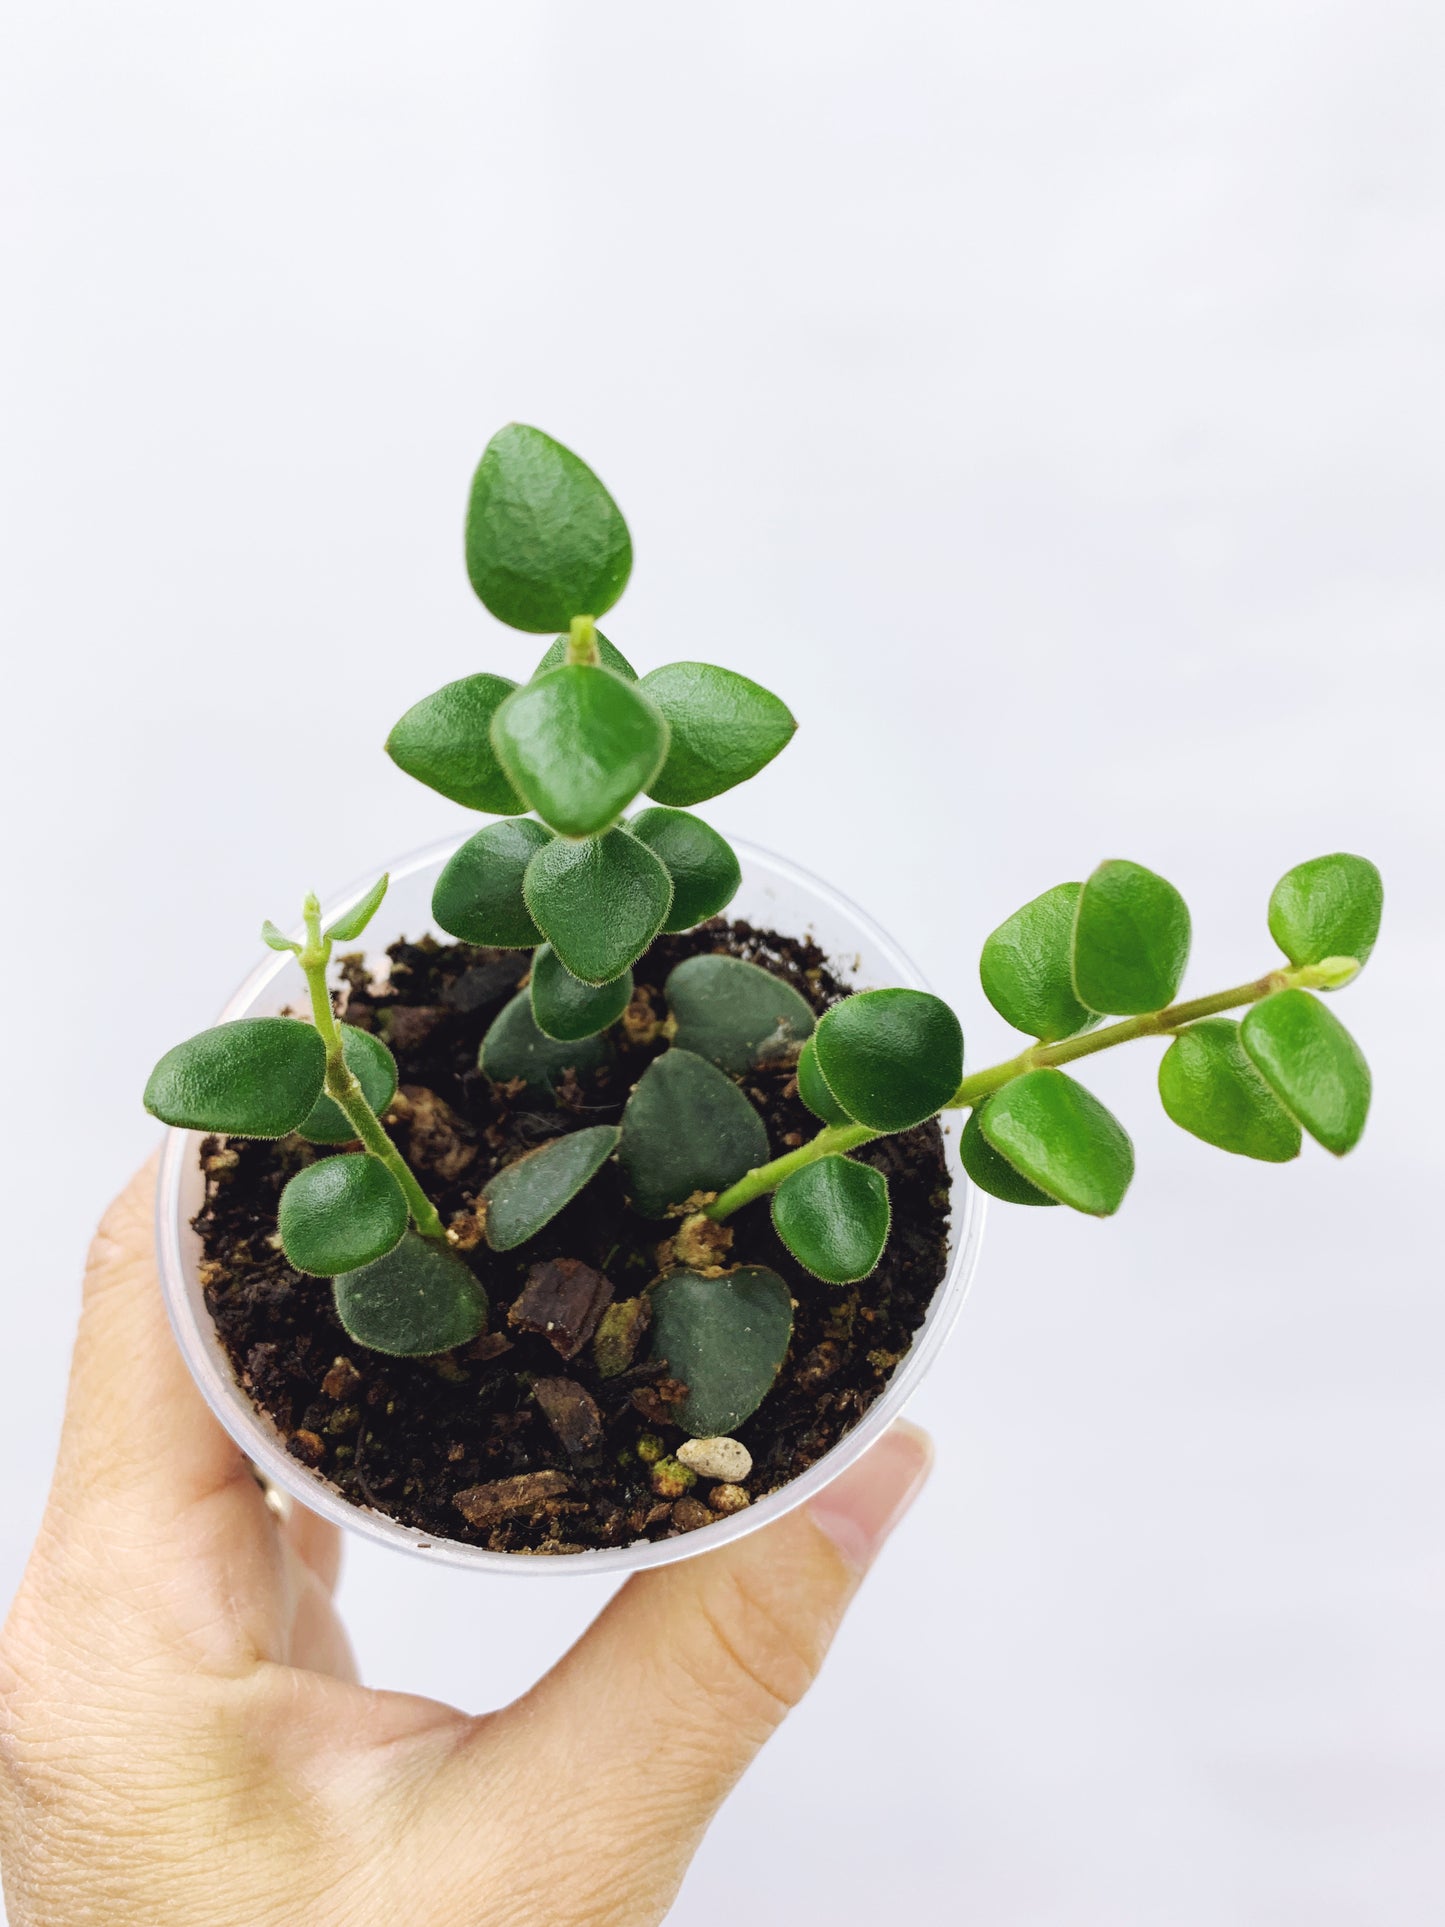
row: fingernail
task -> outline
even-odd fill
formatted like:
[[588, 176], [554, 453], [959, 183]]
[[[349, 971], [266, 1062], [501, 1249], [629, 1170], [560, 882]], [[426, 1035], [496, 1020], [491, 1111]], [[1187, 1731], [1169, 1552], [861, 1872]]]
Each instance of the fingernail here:
[[826, 1488], [808, 1507], [812, 1519], [859, 1572], [866, 1570], [925, 1483], [933, 1461], [933, 1444], [927, 1433], [901, 1419], [852, 1467]]

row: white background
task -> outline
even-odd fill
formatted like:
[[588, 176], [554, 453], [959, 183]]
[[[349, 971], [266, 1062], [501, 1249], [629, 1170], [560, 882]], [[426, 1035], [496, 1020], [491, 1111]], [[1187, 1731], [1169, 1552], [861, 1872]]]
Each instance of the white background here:
[[[1376, 1115], [1357, 1155], [1275, 1169], [1223, 1158], [1166, 1125], [1145, 1046], [1090, 1073], [1137, 1137], [1136, 1193], [1113, 1224], [996, 1207], [971, 1307], [915, 1409], [940, 1439], [939, 1474], [853, 1614], [819, 1688], [729, 1804], [676, 1908], [677, 1922], [984, 1922], [990, 1927], [1409, 1927], [1438, 1919], [1445, 1876], [1439, 1081], [1441, 575], [1445, 156], [1440, 9], [1381, 0], [934, 4], [530, 5], [11, 0], [0, 72], [5, 685], [7, 1237], [0, 1596], [14, 1586], [41, 1507], [88, 1226], [155, 1137], [138, 1093], [161, 1048], [202, 1025], [257, 956], [255, 926], [464, 820], [386, 763], [379, 744], [399, 710], [448, 677], [532, 660], [470, 597], [458, 537], [470, 466], [502, 420], [538, 421], [598, 466], [636, 531], [634, 584], [607, 627], [638, 663], [715, 657], [775, 685], [804, 719], [784, 759], [711, 812], [720, 826], [782, 848], [869, 905], [961, 1009], [975, 1065], [1011, 1047], [975, 982], [979, 941], [1018, 901], [1113, 854], [1163, 869], [1192, 900], [1198, 991], [1264, 968], [1267, 891], [1291, 861], [1344, 846], [1381, 862], [1389, 901], [1379, 957], [1340, 1006], [1376, 1066]], [[358, 1551], [344, 1586], [367, 1677], [487, 1707], [534, 1678], [600, 1604], [591, 1582], [485, 1583]]]

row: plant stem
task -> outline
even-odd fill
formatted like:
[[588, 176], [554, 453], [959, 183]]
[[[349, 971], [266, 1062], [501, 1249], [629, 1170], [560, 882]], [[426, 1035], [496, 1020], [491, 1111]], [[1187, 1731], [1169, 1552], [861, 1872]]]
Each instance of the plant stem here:
[[595, 618], [585, 615], [572, 618], [566, 648], [566, 664], [596, 666], [601, 662], [600, 650], [597, 643]]

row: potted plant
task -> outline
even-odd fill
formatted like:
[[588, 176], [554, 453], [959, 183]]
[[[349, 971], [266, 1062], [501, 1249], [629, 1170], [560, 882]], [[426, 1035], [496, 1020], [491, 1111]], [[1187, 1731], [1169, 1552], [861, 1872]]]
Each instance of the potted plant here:
[[[554, 637], [526, 682], [479, 671], [409, 707], [386, 745], [401, 770], [491, 820], [466, 840], [408, 863], [325, 917], [311, 896], [295, 933], [264, 925], [273, 960], [218, 1025], [167, 1052], [148, 1081], [146, 1106], [172, 1127], [161, 1193], [161, 1263], [177, 1332], [212, 1404], [261, 1466], [330, 1516], [465, 1563], [524, 1565], [515, 1554], [573, 1553], [572, 1569], [670, 1559], [741, 1531], [817, 1489], [896, 1411], [957, 1308], [977, 1244], [976, 1191], [1015, 1204], [1111, 1216], [1134, 1173], [1128, 1134], [1068, 1066], [1141, 1036], [1166, 1039], [1158, 1086], [1168, 1116], [1211, 1145], [1274, 1163], [1298, 1156], [1305, 1133], [1339, 1156], [1358, 1142], [1371, 1094], [1366, 1062], [1326, 1001], [1370, 956], [1383, 898], [1375, 866], [1344, 853], [1303, 862], [1275, 887], [1267, 922], [1284, 959], [1236, 987], [1179, 1002], [1191, 919], [1174, 885], [1135, 862], [1112, 861], [1030, 899], [987, 938], [979, 965], [984, 994], [1028, 1043], [1004, 1063], [966, 1071], [960, 1022], [861, 914], [776, 859], [740, 856], [693, 809], [767, 767], [796, 728], [781, 699], [730, 669], [685, 660], [638, 672], [596, 626], [626, 588], [633, 552], [625, 520], [593, 471], [545, 433], [514, 424], [493, 437], [474, 476], [466, 526], [467, 571], [483, 604], [512, 629]], [[399, 937], [384, 952], [351, 952], [386, 904]], [[865, 987], [845, 967], [854, 950], [868, 957]]]

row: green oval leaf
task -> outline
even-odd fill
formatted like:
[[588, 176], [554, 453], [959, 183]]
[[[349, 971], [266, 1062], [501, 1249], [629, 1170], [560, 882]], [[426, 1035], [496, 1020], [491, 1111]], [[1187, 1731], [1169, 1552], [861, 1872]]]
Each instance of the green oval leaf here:
[[567, 630], [574, 615], [600, 616], [618, 600], [631, 573], [632, 547], [626, 524], [603, 484], [575, 454], [538, 429], [515, 423], [501, 429], [488, 444], [472, 482], [465, 536], [467, 569], [474, 591], [493, 614], [514, 628], [536, 633]]
[[1342, 852], [1306, 861], [1287, 872], [1276, 885], [1270, 900], [1268, 918], [1270, 934], [1295, 967], [1319, 963], [1330, 957], [1352, 957], [1362, 966], [1368, 960], [1378, 935], [1383, 905], [1383, 885], [1379, 869], [1367, 859]]
[[615, 1054], [612, 1043], [604, 1034], [566, 1041], [553, 1040], [538, 1028], [533, 1015], [529, 991], [518, 992], [502, 1009], [486, 1033], [480, 1049], [479, 1066], [485, 1076], [500, 1084], [520, 1079], [526, 1087], [526, 1095], [535, 1101], [551, 1102], [556, 1086], [569, 1071], [582, 1080], [613, 1062]]
[[352, 1271], [381, 1257], [399, 1243], [408, 1224], [408, 1208], [399, 1184], [383, 1163], [366, 1153], [349, 1153], [326, 1158], [296, 1174], [282, 1191], [279, 1208], [279, 1234], [288, 1263], [303, 1273], [328, 1277]]
[[1181, 895], [1167, 880], [1138, 864], [1116, 859], [1101, 864], [1083, 886], [1077, 904], [1074, 928], [1072, 974], [1077, 997], [1091, 1010], [1106, 1014], [1138, 1014], [1160, 1010], [1173, 1001], [1183, 975], [1190, 944], [1190, 915]]
[[817, 1063], [815, 1038], [809, 1037], [802, 1047], [797, 1064], [798, 1093], [801, 1100], [814, 1114], [828, 1124], [839, 1125], [853, 1122], [831, 1091]]
[[904, 988], [857, 992], [827, 1012], [818, 1024], [815, 1041], [818, 1067], [835, 1098], [856, 1121], [881, 1133], [903, 1131], [934, 1115], [952, 1097], [962, 1077], [963, 1039], [958, 1020], [947, 1004], [930, 993]]
[[480, 672], [445, 685], [410, 708], [394, 726], [384, 747], [400, 769], [440, 794], [468, 808], [503, 816], [520, 815], [528, 807], [506, 776], [491, 741], [490, 730], [495, 713], [517, 686], [511, 679]]
[[530, 984], [532, 1013], [537, 1026], [548, 1036], [559, 1041], [574, 1041], [601, 1033], [619, 1020], [631, 1000], [635, 983], [630, 969], [609, 983], [597, 986], [582, 983], [566, 969], [550, 945], [542, 945], [534, 955]]
[[462, 1259], [445, 1244], [408, 1230], [392, 1251], [372, 1263], [338, 1277], [332, 1282], [336, 1312], [349, 1337], [368, 1349], [392, 1356], [427, 1356], [450, 1350], [477, 1337], [487, 1324], [488, 1300], [482, 1285]]
[[731, 956], [705, 955], [689, 958], [671, 970], [663, 990], [676, 1023], [675, 1046], [705, 1058], [726, 1072], [739, 1076], [758, 1064], [785, 1057], [813, 1033], [816, 1021], [811, 1007], [792, 986], [761, 967]]
[[256, 1138], [278, 1138], [296, 1129], [312, 1108], [321, 1089], [325, 1071], [325, 1047], [314, 1027], [289, 1017], [238, 1019], [203, 1032], [167, 1051], [151, 1073], [144, 1096], [145, 1109], [165, 1123], [178, 1128]]
[[1133, 1147], [1123, 1127], [1092, 1093], [1057, 1069], [1041, 1068], [1014, 1079], [993, 1096], [981, 1116], [980, 1127], [987, 1142], [1029, 1181], [1062, 1203], [1089, 1215], [1108, 1216], [1117, 1210], [1133, 1177]]
[[1365, 1059], [1351, 1035], [1327, 1007], [1304, 989], [1289, 988], [1267, 997], [1247, 1011], [1240, 1027], [1240, 1039], [1248, 1056], [1283, 1105], [1318, 1142], [1337, 1156], [1345, 1155], [1359, 1140], [1367, 1119], [1371, 1094], [1371, 1075]]
[[359, 938], [369, 924], [385, 897], [389, 882], [389, 873], [384, 873], [378, 880], [353, 907], [331, 923], [322, 934], [329, 941], [348, 942]]
[[1082, 885], [1072, 882], [1054, 887], [1028, 902], [991, 933], [984, 943], [979, 965], [982, 988], [992, 1005], [1013, 1028], [1047, 1043], [1062, 1040], [1087, 1028], [1098, 1019], [1075, 996], [1072, 973], [1074, 918]]
[[1300, 1154], [1301, 1132], [1298, 1122], [1283, 1109], [1242, 1047], [1239, 1023], [1227, 1017], [1215, 1017], [1192, 1024], [1176, 1037], [1161, 1060], [1158, 1077], [1160, 1096], [1167, 1115], [1184, 1129], [1217, 1148], [1269, 1162], [1287, 1162]]
[[[631, 683], [637, 683], [637, 673], [625, 656], [599, 631], [594, 631], [602, 666]], [[534, 678], [567, 662], [569, 637], [564, 635], [556, 638], [544, 654], [534, 672]]]
[[486, 1238], [492, 1250], [507, 1251], [529, 1240], [582, 1191], [616, 1149], [620, 1134], [619, 1127], [604, 1124], [561, 1136], [525, 1154], [495, 1175], [480, 1193], [486, 1208]]
[[658, 857], [623, 830], [578, 843], [557, 839], [537, 852], [523, 879], [523, 892], [530, 915], [572, 975], [591, 985], [610, 983], [637, 961], [660, 931], [671, 902], [671, 882]]
[[989, 1195], [1010, 1203], [1034, 1207], [1057, 1206], [1059, 1201], [1031, 1183], [991, 1146], [983, 1132], [982, 1119], [991, 1099], [970, 1113], [960, 1138], [960, 1159], [969, 1178]]
[[302, 947], [299, 943], [289, 937], [269, 918], [263, 921], [261, 932], [263, 942], [275, 951], [288, 952], [299, 955]]
[[488, 825], [460, 846], [442, 870], [433, 891], [432, 912], [438, 923], [450, 934], [473, 944], [505, 948], [531, 948], [543, 939], [528, 909], [523, 895], [523, 879], [528, 866], [539, 851], [554, 841], [550, 831], [532, 819], [521, 818]]
[[738, 673], [698, 662], [677, 662], [648, 672], [639, 685], [665, 718], [670, 730], [670, 744], [663, 768], [645, 788], [657, 803], [686, 807], [710, 799], [756, 774], [784, 748], [797, 728], [796, 719], [775, 695]]
[[610, 827], [661, 766], [668, 744], [667, 725], [652, 704], [631, 684], [598, 665], [564, 664], [519, 687], [499, 708], [491, 724], [492, 743], [512, 783], [547, 824], [568, 837], [592, 836]]
[[774, 1271], [749, 1265], [713, 1278], [685, 1269], [671, 1271], [650, 1287], [652, 1357], [666, 1362], [669, 1375], [686, 1383], [689, 1392], [677, 1416], [683, 1430], [695, 1437], [730, 1436], [760, 1406], [780, 1372], [792, 1337], [792, 1302], [787, 1287]]
[[672, 904], [663, 929], [672, 933], [687, 930], [719, 913], [730, 902], [741, 884], [740, 865], [732, 847], [709, 825], [685, 811], [654, 806], [638, 813], [627, 823], [628, 832], [654, 851], [668, 872], [673, 886]]
[[787, 1176], [772, 1196], [772, 1218], [779, 1236], [801, 1265], [825, 1282], [842, 1285], [864, 1279], [876, 1268], [886, 1244], [891, 1222], [887, 1180], [874, 1168], [833, 1153]]
[[633, 1089], [623, 1113], [618, 1154], [636, 1210], [646, 1218], [661, 1218], [670, 1206], [683, 1204], [694, 1192], [721, 1191], [769, 1157], [767, 1133], [762, 1118], [741, 1091], [714, 1065], [686, 1050], [673, 1048], [654, 1060]]
[[[342, 1024], [340, 1028], [344, 1061], [358, 1080], [371, 1109], [379, 1116], [389, 1107], [396, 1093], [398, 1078], [396, 1062], [389, 1048], [382, 1039], [355, 1026]], [[302, 1137], [316, 1144], [342, 1144], [354, 1139], [357, 1132], [335, 1101], [323, 1093], [298, 1128]]]

